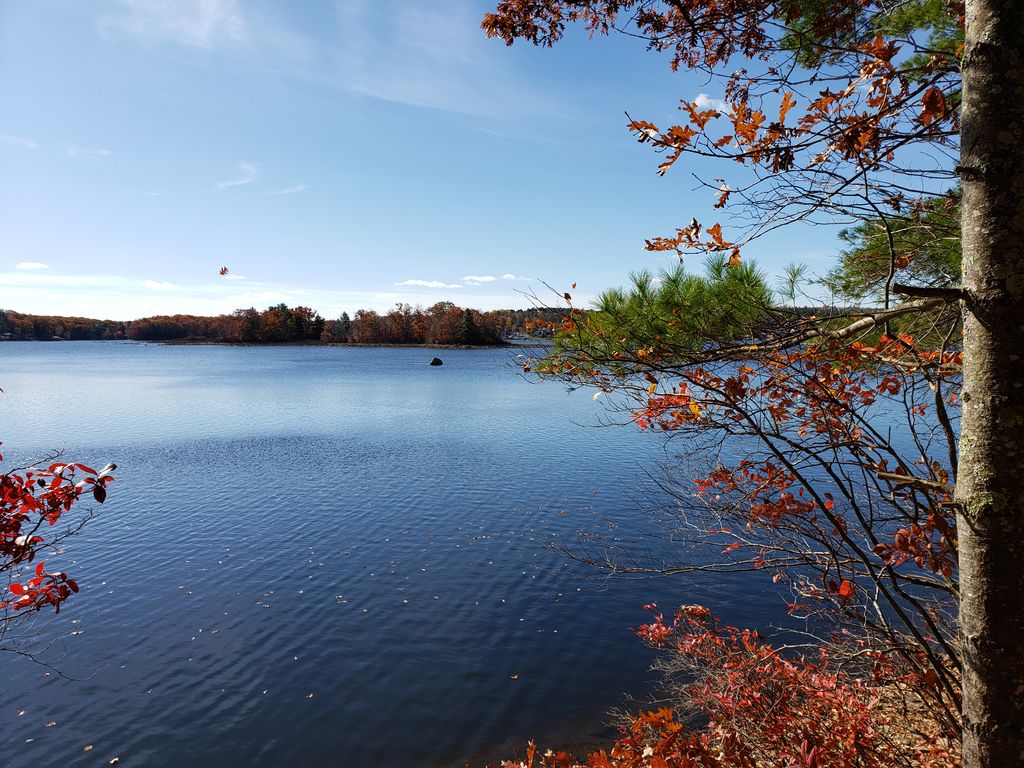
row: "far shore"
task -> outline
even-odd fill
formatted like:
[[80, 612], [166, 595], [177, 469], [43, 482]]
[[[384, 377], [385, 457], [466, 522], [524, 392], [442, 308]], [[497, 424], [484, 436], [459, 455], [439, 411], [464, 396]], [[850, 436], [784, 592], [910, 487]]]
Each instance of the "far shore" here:
[[175, 345], [250, 346], [254, 347], [271, 346], [321, 346], [328, 347], [395, 348], [440, 349], [496, 349], [520, 347], [544, 347], [550, 343], [543, 340], [514, 340], [501, 343], [476, 345], [451, 344], [409, 343], [368, 343], [326, 342], [310, 340], [271, 342], [246, 342], [179, 339], [181, 340], [160, 340], [148, 341], [138, 340], [137, 343], [149, 343]]
[[30, 339], [0, 339], [0, 343], [5, 342], [29, 342], [38, 341], [47, 342], [86, 341], [113, 341], [134, 343], [188, 346], [274, 347], [303, 346], [327, 347], [395, 348], [444, 349], [492, 349], [515, 348], [542, 348], [551, 345], [550, 340], [538, 339], [516, 339], [494, 344], [470, 345], [454, 344], [402, 343], [367, 343], [327, 342], [312, 340], [300, 340], [264, 342], [221, 341], [197, 339], [140, 340], [132, 339], [109, 339], [79, 340], [58, 338], [52, 339]]

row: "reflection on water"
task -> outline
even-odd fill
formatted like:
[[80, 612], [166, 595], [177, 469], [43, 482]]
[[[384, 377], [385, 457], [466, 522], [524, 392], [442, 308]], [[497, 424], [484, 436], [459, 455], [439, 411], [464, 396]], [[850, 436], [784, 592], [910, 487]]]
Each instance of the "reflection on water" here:
[[[658, 440], [628, 428], [594, 428], [603, 410], [588, 394], [522, 379], [508, 350], [181, 347], [125, 343], [69, 342], [0, 344], [0, 431], [7, 465], [57, 448], [94, 466], [115, 460], [121, 468], [103, 511], [59, 558], [84, 588], [57, 620], [43, 627], [36, 647], [72, 681], [20, 659], [4, 658], [0, 722], [5, 766], [102, 765], [116, 755], [124, 766], [237, 765], [442, 766], [511, 753], [529, 738], [582, 741], [602, 733], [603, 711], [650, 685], [649, 656], [629, 630], [645, 620], [641, 602], [709, 602], [729, 619], [762, 625], [779, 614], [776, 602], [738, 576], [708, 575], [677, 581], [609, 581], [564, 560], [542, 543], [551, 538], [573, 541], [581, 530], [631, 537], [642, 514], [632, 497], [638, 471], [657, 463]], [[445, 359], [443, 368], [426, 365], [434, 353]]]

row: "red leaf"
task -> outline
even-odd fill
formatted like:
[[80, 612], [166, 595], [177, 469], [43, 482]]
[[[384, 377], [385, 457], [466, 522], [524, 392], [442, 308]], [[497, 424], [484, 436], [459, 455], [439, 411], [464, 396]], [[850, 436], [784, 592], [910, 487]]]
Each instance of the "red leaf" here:
[[927, 125], [945, 116], [946, 110], [946, 101], [944, 96], [940, 89], [935, 86], [931, 86], [925, 93], [922, 98], [922, 110], [920, 116], [920, 120], [922, 124]]
[[26, 589], [23, 585], [16, 583], [12, 583], [9, 588], [11, 592], [17, 595], [23, 595], [26, 593]]
[[838, 597], [843, 600], [848, 600], [852, 599], [855, 593], [855, 589], [854, 584], [847, 580], [843, 580], [838, 590]]

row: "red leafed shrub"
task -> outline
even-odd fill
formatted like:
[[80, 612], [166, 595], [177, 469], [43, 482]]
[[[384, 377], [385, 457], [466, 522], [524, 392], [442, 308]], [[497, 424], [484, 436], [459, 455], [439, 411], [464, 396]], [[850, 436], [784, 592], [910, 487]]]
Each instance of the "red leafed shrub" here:
[[690, 715], [704, 724], [698, 729], [688, 727], [670, 707], [636, 715], [610, 750], [597, 751], [580, 762], [566, 753], [548, 752], [540, 756], [532, 743], [525, 762], [504, 762], [501, 768], [584, 768], [825, 768], [914, 766], [924, 768], [951, 768], [961, 763], [955, 740], [923, 735], [941, 733], [942, 724], [923, 707], [908, 707], [907, 689], [900, 687], [899, 667], [883, 654], [867, 653], [864, 680], [833, 666], [827, 646], [818, 646], [813, 657], [785, 655], [765, 642], [757, 632], [725, 626], [703, 606], [682, 606], [670, 622], [652, 604], [653, 621], [637, 630], [641, 637], [666, 651], [663, 672], [685, 678], [677, 698], [686, 699]]
[[58, 462], [45, 466], [34, 465], [13, 469], [0, 474], [0, 571], [7, 579], [4, 594], [0, 595], [0, 639], [4, 638], [13, 625], [28, 614], [52, 607], [58, 613], [63, 602], [79, 589], [77, 584], [65, 571], [47, 570], [45, 560], [39, 560], [34, 567], [28, 566], [44, 551], [53, 549], [64, 539], [78, 530], [84, 521], [80, 520], [69, 528], [57, 529], [58, 523], [84, 495], [102, 504], [107, 495], [106, 486], [115, 479], [110, 473], [117, 467], [110, 463], [99, 472], [82, 463]]

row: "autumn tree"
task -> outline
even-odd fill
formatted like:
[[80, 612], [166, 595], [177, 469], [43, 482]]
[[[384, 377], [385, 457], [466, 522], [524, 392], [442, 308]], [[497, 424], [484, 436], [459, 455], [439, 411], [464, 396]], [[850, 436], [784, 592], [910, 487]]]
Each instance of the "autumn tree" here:
[[238, 341], [252, 343], [259, 339], [260, 320], [259, 313], [253, 308], [236, 310], [230, 317], [231, 321], [229, 325], [228, 338]]
[[46, 340], [56, 337], [61, 339], [78, 340], [120, 339], [125, 337], [126, 323], [120, 321], [100, 320], [91, 318], [30, 315], [9, 310], [0, 310], [0, 338], [8, 338]]
[[371, 310], [360, 310], [355, 313], [346, 339], [351, 343], [366, 344], [381, 343], [382, 333], [382, 320], [379, 314]]
[[[839, 278], [858, 274], [872, 286], [862, 296], [879, 301], [875, 310], [857, 315], [807, 318], [737, 344], [735, 338], [707, 340], [698, 348], [680, 349], [645, 335], [608, 337], [601, 328], [584, 329], [580, 341], [597, 343], [549, 363], [549, 373], [589, 380], [607, 389], [634, 388], [637, 376], [653, 378], [643, 395], [642, 418], [665, 428], [700, 425], [711, 408], [720, 429], [733, 416], [764, 442], [775, 461], [704, 479], [724, 483], [734, 498], [761, 504], [757, 518], [809, 514], [834, 526], [832, 540], [851, 545], [844, 532], [865, 497], [846, 489], [842, 513], [835, 512], [839, 498], [815, 494], [820, 478], [796, 480], [805, 496], [790, 498], [794, 468], [783, 460], [801, 449], [785, 420], [813, 435], [849, 438], [822, 450], [840, 450], [862, 474], [858, 489], [876, 487], [896, 511], [887, 524], [861, 527], [878, 542], [853, 558], [857, 576], [819, 585], [838, 609], [857, 597], [868, 569], [880, 576], [867, 583], [879, 588], [907, 561], [945, 581], [958, 611], [953, 639], [929, 626], [914, 643], [926, 658], [937, 642], [956, 666], [927, 662], [960, 713], [964, 766], [1020, 765], [1024, 754], [1024, 612], [1019, 609], [1024, 587], [1024, 503], [1020, 334], [1024, 324], [1024, 81], [1024, 4], [1011, 0], [907, 0], [893, 4], [861, 0], [502, 0], [483, 25], [491, 36], [549, 46], [559, 41], [567, 24], [580, 23], [594, 35], [623, 31], [669, 57], [671, 67], [701, 71], [720, 82], [726, 108], [720, 111], [682, 100], [683, 123], [666, 127], [631, 117], [628, 126], [637, 138], [662, 153], [661, 174], [691, 154], [741, 163], [733, 178], [705, 182], [718, 207], [731, 212], [726, 227], [693, 220], [673, 233], [648, 240], [648, 249], [686, 254], [721, 253], [734, 268], [743, 264], [746, 244], [768, 231], [796, 223], [849, 224], [852, 244]], [[929, 407], [946, 456], [908, 460], [897, 451], [879, 453], [871, 420], [853, 419], [865, 399], [909, 391], [907, 424]], [[962, 384], [963, 413], [957, 429], [950, 401]], [[890, 599], [889, 612], [914, 603], [916, 592]], [[895, 327], [908, 323], [924, 329], [927, 343]], [[962, 283], [949, 272], [962, 249]], [[800, 757], [805, 765], [820, 764], [812, 749]], [[915, 618], [901, 623], [913, 635]]]
[[321, 335], [321, 341], [328, 343], [343, 343], [347, 340], [349, 331], [351, 326], [351, 321], [347, 313], [343, 313], [337, 320], [328, 320], [324, 322], [324, 326]]

